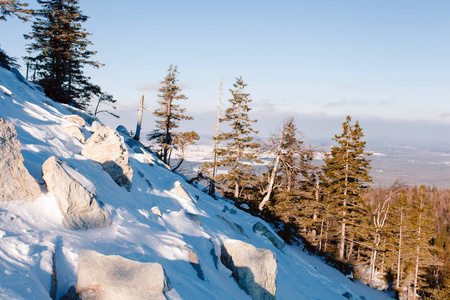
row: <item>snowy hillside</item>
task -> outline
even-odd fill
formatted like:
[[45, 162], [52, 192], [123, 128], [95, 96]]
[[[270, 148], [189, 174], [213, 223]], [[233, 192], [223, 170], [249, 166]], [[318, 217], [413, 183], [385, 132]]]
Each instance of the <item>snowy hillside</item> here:
[[[81, 154], [85, 146], [64, 128], [74, 125], [68, 117], [75, 114], [74, 110], [48, 99], [37, 88], [20, 81], [12, 72], [0, 68], [0, 116], [14, 125], [21, 143], [25, 166], [41, 187], [41, 196], [34, 201], [28, 202], [18, 200], [0, 203], [0, 299], [49, 299], [55, 267], [57, 283], [56, 299], [60, 299], [68, 290], [70, 286], [77, 284], [78, 259], [81, 249], [90, 249], [105, 255], [118, 255], [133, 261], [159, 263], [163, 267], [172, 287], [164, 296], [169, 299], [251, 299], [231, 275], [232, 273], [220, 260], [222, 246], [226, 241], [239, 240], [271, 251], [277, 260], [276, 299], [346, 299], [352, 295], [353, 299], [392, 299], [386, 294], [369, 288], [360, 283], [351, 281], [340, 273], [298, 248], [287, 245], [279, 251], [260, 231], [254, 231], [254, 226], [258, 221], [270, 228], [266, 223], [221, 200], [214, 200], [170, 171], [157, 159], [132, 142], [124, 143], [129, 153], [129, 163], [133, 172], [130, 191], [118, 185], [99, 164]], [[71, 230], [62, 225], [63, 218], [54, 195], [48, 192], [42, 176], [42, 165], [52, 155], [71, 166], [84, 186], [89, 188], [110, 215], [111, 226], [85, 230]], [[87, 140], [92, 134], [92, 118], [85, 116], [86, 125], [80, 128]], [[192, 252], [198, 259], [196, 268], [192, 262]]]

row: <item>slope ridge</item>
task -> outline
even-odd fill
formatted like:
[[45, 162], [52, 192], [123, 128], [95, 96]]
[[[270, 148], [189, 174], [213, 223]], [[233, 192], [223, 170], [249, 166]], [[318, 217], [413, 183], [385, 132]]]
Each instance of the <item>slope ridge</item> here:
[[[256, 247], [268, 249], [276, 255], [278, 270], [276, 295], [278, 299], [345, 299], [342, 294], [349, 293], [356, 299], [391, 299], [388, 295], [352, 281], [314, 257], [302, 252], [299, 248], [287, 245], [281, 251], [261, 234], [253, 232], [253, 225], [259, 221], [269, 227], [264, 221], [236, 208], [236, 215], [222, 210], [227, 203], [221, 200], [214, 200], [195, 187], [188, 184], [178, 175], [173, 173], [155, 157], [137, 144], [130, 142], [126, 145], [130, 155], [129, 161], [134, 173], [130, 191], [118, 186], [100, 165], [82, 156], [83, 144], [63, 129], [71, 124], [66, 117], [75, 113], [84, 116], [72, 108], [52, 101], [31, 84], [27, 85], [19, 81], [13, 73], [0, 68], [0, 116], [14, 124], [21, 144], [26, 167], [30, 173], [41, 185], [42, 195], [34, 202], [14, 201], [0, 203], [0, 294], [6, 299], [49, 299], [51, 281], [53, 253], [56, 253], [58, 288], [55, 299], [62, 297], [72, 285], [76, 284], [76, 274], [78, 255], [83, 248], [91, 249], [106, 255], [119, 255], [135, 261], [160, 263], [165, 269], [174, 289], [165, 295], [170, 299], [250, 299], [231, 276], [231, 272], [217, 260], [222, 242], [228, 239], [241, 240]], [[106, 228], [73, 231], [61, 226], [62, 217], [54, 198], [46, 189], [41, 175], [42, 165], [49, 156], [55, 156], [67, 162], [95, 186], [97, 196], [111, 216], [112, 224]], [[205, 279], [201, 280], [189, 261], [190, 250], [194, 251], [198, 257]], [[91, 136], [92, 117], [85, 116], [87, 123], [82, 130], [87, 139]], [[241, 226], [246, 235], [235, 231], [223, 219]], [[178, 185], [182, 186], [189, 198], [178, 195], [176, 190]], [[200, 220], [201, 226], [191, 218], [193, 214]], [[157, 206], [161, 216], [154, 213]]]

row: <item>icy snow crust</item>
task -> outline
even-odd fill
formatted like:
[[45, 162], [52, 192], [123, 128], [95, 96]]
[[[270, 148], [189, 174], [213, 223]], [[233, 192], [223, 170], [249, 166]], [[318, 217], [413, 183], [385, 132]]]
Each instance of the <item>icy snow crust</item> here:
[[[16, 127], [27, 169], [41, 185], [43, 195], [34, 202], [14, 201], [0, 203], [0, 299], [49, 299], [52, 269], [52, 255], [56, 253], [58, 287], [56, 299], [64, 295], [70, 286], [76, 284], [77, 265], [78, 255], [83, 248], [91, 249], [106, 255], [119, 255], [135, 261], [160, 263], [165, 269], [173, 288], [165, 297], [169, 299], [251, 299], [248, 295], [238, 287], [229, 270], [219, 262], [216, 268], [211, 251], [213, 243], [216, 256], [220, 256], [220, 245], [223, 240], [230, 239], [240, 240], [273, 251], [278, 261], [277, 299], [346, 299], [341, 295], [348, 292], [356, 299], [363, 295], [367, 299], [391, 299], [388, 295], [351, 281], [339, 272], [324, 264], [317, 258], [288, 245], [281, 251], [276, 248], [263, 236], [253, 233], [252, 226], [260, 220], [236, 208], [238, 214], [222, 213], [225, 202], [214, 200], [170, 171], [150, 154], [128, 148], [130, 155], [130, 164], [134, 171], [132, 187], [130, 192], [116, 184], [100, 165], [81, 156], [82, 144], [62, 129], [69, 124], [63, 117], [72, 114], [64, 105], [53, 102], [36, 89], [18, 81], [13, 73], [0, 68], [0, 116], [13, 123]], [[97, 197], [111, 214], [112, 226], [105, 228], [73, 231], [61, 226], [62, 217], [55, 200], [46, 190], [42, 180], [41, 167], [45, 160], [52, 155], [64, 160], [79, 172], [79, 179], [90, 189], [95, 189]], [[201, 280], [189, 262], [189, 250], [196, 252], [206, 280]], [[218, 215], [222, 215], [231, 222], [240, 224], [247, 235], [236, 234]], [[175, 193], [179, 181], [191, 199], [184, 198]], [[201, 226], [191, 220], [185, 213], [197, 214], [201, 221]], [[87, 139], [91, 136], [88, 122], [84, 131]], [[156, 206], [160, 209], [161, 218], [151, 211]]]

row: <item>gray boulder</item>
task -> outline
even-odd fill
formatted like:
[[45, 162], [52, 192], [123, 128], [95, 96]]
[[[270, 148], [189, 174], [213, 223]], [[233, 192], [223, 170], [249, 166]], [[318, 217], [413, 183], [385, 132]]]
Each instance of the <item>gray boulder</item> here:
[[132, 300], [147, 299], [166, 299], [164, 293], [171, 289], [170, 282], [162, 266], [157, 263], [146, 263], [134, 261], [116, 255], [106, 256], [92, 250], [82, 249], [78, 257], [77, 293], [83, 300], [90, 299], [128, 299]]
[[221, 260], [224, 265], [232, 271], [232, 275], [235, 279], [240, 287], [253, 299], [275, 299], [276, 292], [277, 263], [274, 255], [270, 250], [264, 249], [259, 249], [250, 244], [237, 240], [225, 240], [222, 246], [221, 253]]
[[117, 184], [130, 190], [132, 184], [133, 170], [129, 164], [129, 154], [127, 149], [123, 143], [123, 138], [115, 131], [111, 127], [107, 126], [99, 129], [88, 139], [82, 152], [82, 155], [95, 161], [100, 163], [102, 167], [112, 178]]
[[285, 246], [285, 245], [284, 241], [281, 240], [276, 237], [265, 225], [260, 222], [258, 222], [253, 226], [253, 230], [255, 233], [259, 232], [269, 240], [274, 246], [280, 250], [282, 250]]
[[0, 197], [0, 201], [23, 200], [28, 201], [32, 201], [41, 195], [39, 186], [33, 177], [29, 173], [23, 164], [24, 160], [21, 151], [21, 144], [17, 138], [17, 134], [14, 125], [0, 117]]
[[95, 197], [94, 191], [95, 189], [90, 181], [89, 181], [77, 171], [66, 163], [52, 156], [44, 162], [42, 169], [43, 178], [49, 191], [53, 194], [64, 217], [63, 224], [66, 227], [74, 230], [105, 227], [109, 226], [111, 222], [109, 213], [105, 210], [101, 209]]

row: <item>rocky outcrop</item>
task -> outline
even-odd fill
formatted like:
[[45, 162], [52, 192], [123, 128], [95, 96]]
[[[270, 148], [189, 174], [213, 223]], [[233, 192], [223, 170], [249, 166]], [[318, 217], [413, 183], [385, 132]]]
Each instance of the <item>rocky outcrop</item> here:
[[39, 186], [33, 177], [29, 173], [23, 164], [24, 160], [21, 151], [21, 144], [17, 138], [17, 134], [14, 125], [0, 117], [0, 197], [0, 201], [23, 200], [28, 201], [32, 201], [41, 195]]
[[232, 271], [232, 274], [240, 287], [253, 299], [275, 299], [276, 289], [277, 265], [274, 254], [269, 250], [256, 248], [252, 245], [238, 240], [225, 240], [222, 246], [221, 255], [221, 260], [224, 265]]
[[196, 270], [198, 278], [199, 278], [204, 281], [205, 279], [205, 277], [202, 269], [200, 263], [200, 261], [197, 255], [193, 250], [189, 249], [189, 253], [188, 256], [189, 262], [194, 269]]
[[123, 138], [115, 131], [111, 127], [107, 126], [99, 129], [88, 139], [82, 152], [82, 155], [95, 161], [100, 163], [102, 167], [112, 178], [117, 184], [129, 190], [131, 189], [133, 173], [133, 169], [129, 166], [129, 154], [123, 142]]
[[261, 233], [261, 235], [265, 236], [274, 246], [280, 250], [282, 250], [285, 246], [285, 242], [279, 239], [264, 225], [260, 222], [256, 222], [253, 227], [253, 231], [256, 233]]
[[66, 227], [74, 230], [105, 227], [111, 224], [110, 216], [108, 212], [100, 208], [100, 207], [95, 197], [93, 184], [89, 181], [77, 171], [66, 163], [52, 156], [44, 162], [42, 169], [43, 177], [48, 189], [56, 199], [59, 207], [64, 217], [63, 224]]
[[200, 226], [202, 225], [202, 223], [199, 217], [195, 214], [188, 212], [186, 212], [186, 216], [190, 219], [195, 223]]
[[174, 189], [172, 191], [177, 195], [187, 200], [192, 201], [191, 197], [189, 196], [179, 181], [177, 181], [176, 180]]
[[162, 266], [157, 263], [144, 263], [130, 260], [116, 255], [106, 256], [92, 250], [84, 249], [80, 252], [78, 260], [77, 293], [83, 300], [91, 299], [166, 299], [164, 293], [171, 289], [170, 282]]
[[237, 233], [238, 233], [242, 235], [246, 235], [244, 230], [242, 226], [240, 224], [234, 223], [228, 220], [224, 217], [220, 215], [218, 215], [216, 216], [226, 222], [227, 224], [231, 229]]
[[71, 125], [67, 127], [64, 127], [64, 130], [69, 134], [74, 137], [83, 144], [85, 143], [85, 136], [81, 129], [76, 125]]
[[79, 126], [84, 127], [85, 125], [85, 120], [81, 117], [77, 115], [68, 115], [70, 116], [66, 116], [65, 119], [66, 120]]
[[92, 132], [96, 132], [97, 131], [103, 127], [100, 122], [96, 121], [94, 121], [91, 126], [91, 130]]

